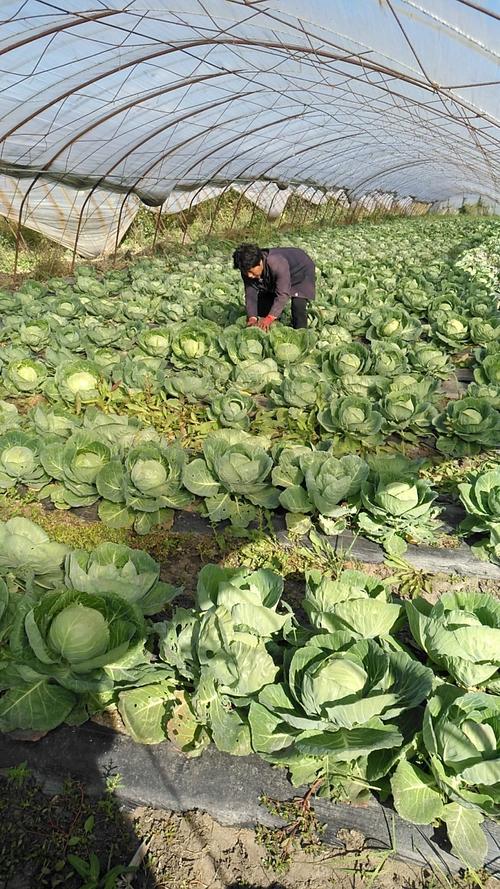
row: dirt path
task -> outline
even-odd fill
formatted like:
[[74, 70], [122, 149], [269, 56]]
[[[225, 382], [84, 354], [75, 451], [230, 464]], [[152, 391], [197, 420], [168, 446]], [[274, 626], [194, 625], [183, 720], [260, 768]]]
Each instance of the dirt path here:
[[208, 815], [198, 812], [178, 814], [139, 807], [131, 815], [136, 836], [151, 839], [147, 860], [151, 882], [144, 884], [154, 889], [452, 889], [499, 889], [500, 881], [488, 877], [477, 883], [407, 865], [383, 854], [366, 853], [361, 850], [362, 838], [351, 831], [341, 838], [347, 850], [336, 850], [328, 846], [313, 855], [300, 850], [293, 854], [288, 872], [278, 874], [264, 867], [265, 851], [257, 842], [255, 832], [247, 829], [236, 829], [218, 824]]

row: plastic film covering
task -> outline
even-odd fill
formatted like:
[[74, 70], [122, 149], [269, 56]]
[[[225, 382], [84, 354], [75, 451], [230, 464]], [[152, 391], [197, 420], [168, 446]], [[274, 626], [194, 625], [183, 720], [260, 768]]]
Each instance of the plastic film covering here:
[[33, 181], [0, 174], [0, 215], [6, 218], [14, 225], [18, 223], [20, 211], [23, 205], [23, 224], [68, 248], [73, 249], [78, 231], [78, 254], [90, 258], [111, 253], [127, 231], [141, 205], [140, 199], [134, 194], [129, 195], [122, 209], [123, 196], [101, 188], [96, 189], [88, 201], [88, 189], [82, 190], [40, 178], [27, 193]]
[[[65, 213], [77, 239], [83, 236], [93, 212], [117, 194], [121, 208], [132, 194], [152, 206], [167, 206], [181, 191], [192, 190], [191, 201], [203, 188], [219, 189], [234, 184], [273, 209], [283, 203], [287, 188], [303, 187], [313, 202], [326, 192], [341, 190], [354, 203], [373, 193], [441, 205], [475, 195], [488, 205], [499, 206], [500, 9], [497, 0], [310, 0], [307, 5], [295, 0], [156, 0], [154, 7], [140, 0], [123, 3], [99, 0], [87, 11], [78, 3], [3, 0], [0, 10], [0, 172], [20, 182], [6, 200], [14, 207], [22, 191], [18, 218], [37, 220], [32, 197], [40, 183], [56, 182], [52, 198], [72, 207]], [[62, 187], [86, 196], [75, 201]], [[272, 184], [274, 200], [265, 191], [265, 183]]]

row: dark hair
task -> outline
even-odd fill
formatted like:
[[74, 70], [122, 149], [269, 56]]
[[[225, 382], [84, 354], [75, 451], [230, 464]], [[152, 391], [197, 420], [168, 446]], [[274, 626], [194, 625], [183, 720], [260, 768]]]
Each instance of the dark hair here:
[[239, 246], [233, 253], [233, 258], [234, 268], [239, 270], [244, 274], [249, 270], [260, 264], [263, 258], [263, 252], [257, 245], [245, 243]]

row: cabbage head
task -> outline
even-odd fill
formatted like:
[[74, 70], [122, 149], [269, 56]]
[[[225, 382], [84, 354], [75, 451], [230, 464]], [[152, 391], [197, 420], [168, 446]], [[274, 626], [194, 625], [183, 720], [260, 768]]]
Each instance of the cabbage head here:
[[96, 486], [97, 475], [110, 461], [112, 457], [111, 448], [94, 433], [81, 430], [76, 432], [63, 444], [58, 441], [46, 445], [41, 451], [41, 462], [48, 476], [61, 483], [49, 491], [55, 505], [62, 509], [91, 505], [97, 501], [99, 496]]
[[35, 603], [27, 596], [19, 607], [10, 635], [9, 670], [2, 676], [6, 692], [0, 699], [0, 730], [27, 729], [46, 732], [69, 719], [73, 711], [77, 712], [79, 721], [88, 717], [87, 707], [92, 707], [91, 712], [103, 708], [118, 690], [137, 683], [149, 669], [152, 673], [151, 657], [145, 650], [147, 634], [144, 618], [137, 606], [112, 593], [86, 593], [62, 588], [48, 591]]
[[438, 493], [433, 491], [428, 483], [418, 478], [417, 474], [418, 468], [405, 458], [395, 455], [372, 459], [372, 471], [361, 489], [361, 499], [364, 510], [358, 514], [359, 527], [369, 538], [381, 541], [389, 552], [402, 552], [406, 549], [405, 540], [418, 543], [433, 541], [436, 536], [438, 525], [436, 520], [440, 510], [433, 505]]
[[[399, 374], [408, 372], [408, 361], [406, 350], [396, 343], [390, 340], [375, 341], [371, 342], [370, 356], [371, 354], [371, 368], [374, 375], [385, 377], [393, 377]], [[410, 351], [411, 354], [414, 349], [418, 348], [418, 343]]]
[[241, 328], [235, 325], [231, 325], [225, 329], [223, 333], [219, 336], [219, 343], [221, 347], [227, 354], [229, 359], [234, 365], [238, 365], [243, 361], [260, 361], [269, 357], [269, 337], [265, 332], [256, 327]]
[[447, 673], [455, 683], [469, 689], [479, 687], [498, 693], [500, 692], [500, 602], [488, 593], [457, 591], [444, 594], [434, 606], [422, 598], [406, 603], [407, 617], [413, 637], [437, 667]]
[[379, 403], [379, 407], [384, 419], [383, 429], [388, 435], [395, 431], [403, 438], [408, 438], [412, 439], [431, 434], [434, 420], [438, 414], [437, 410], [429, 401], [420, 401], [417, 395], [413, 395], [406, 391], [395, 390], [386, 395]]
[[436, 444], [438, 450], [443, 453], [459, 457], [477, 454], [484, 448], [497, 446], [500, 440], [500, 412], [490, 405], [488, 399], [470, 397], [466, 396], [456, 401], [449, 402], [443, 412], [435, 419], [434, 424], [439, 434]]
[[285, 682], [266, 686], [250, 706], [249, 717], [253, 748], [271, 762], [289, 767], [293, 784], [309, 783], [321, 777], [336, 798], [356, 800], [368, 798], [367, 785], [377, 784], [391, 768], [404, 742], [398, 718], [415, 708], [428, 697], [432, 687], [433, 672], [403, 652], [387, 653], [372, 639], [354, 640], [348, 631], [314, 635], [305, 645], [296, 649], [290, 661], [285, 662]]
[[236, 387], [253, 394], [260, 393], [270, 387], [280, 385], [282, 377], [275, 359], [267, 358], [262, 360], [247, 359], [240, 362], [235, 368], [233, 372], [233, 381]]
[[57, 436], [61, 439], [66, 439], [81, 426], [81, 420], [74, 414], [65, 407], [59, 404], [53, 405], [38, 404], [30, 413], [30, 417], [37, 434], [42, 437]]
[[470, 337], [473, 343], [480, 345], [485, 345], [489, 343], [498, 343], [500, 338], [500, 319], [491, 317], [489, 318], [473, 318], [470, 323]]
[[307, 329], [296, 329], [280, 324], [273, 324], [269, 332], [269, 342], [271, 355], [279, 366], [288, 366], [311, 361], [311, 356], [315, 346], [317, 337], [314, 331]]
[[440, 341], [448, 345], [452, 351], [458, 351], [470, 343], [470, 331], [468, 319], [465, 316], [455, 312], [448, 313], [438, 312], [433, 319], [432, 328], [433, 335]]
[[126, 359], [114, 367], [112, 374], [114, 382], [130, 392], [137, 394], [145, 390], [150, 393], [158, 393], [161, 389], [164, 382], [166, 367], [166, 362], [161, 358], [148, 356], [141, 352], [128, 355]]
[[45, 346], [49, 343], [51, 336], [51, 330], [49, 322], [44, 320], [34, 320], [27, 324], [22, 324], [19, 330], [19, 340], [23, 345], [27, 345], [35, 352], [41, 352]]
[[37, 594], [61, 585], [63, 580], [63, 563], [68, 550], [66, 545], [51, 541], [47, 533], [38, 525], [23, 517], [15, 517], [0, 525], [0, 575], [12, 575], [21, 587], [28, 587], [33, 593]]
[[473, 373], [476, 383], [486, 386], [492, 386], [500, 388], [500, 349], [497, 353], [485, 354], [480, 364], [475, 368]]
[[13, 395], [24, 393], [34, 393], [40, 391], [47, 376], [47, 368], [43, 362], [37, 360], [25, 359], [11, 361], [3, 371], [3, 383], [6, 391]]
[[162, 327], [156, 327], [143, 330], [138, 338], [138, 345], [145, 353], [153, 357], [165, 358], [168, 357], [170, 349], [170, 332], [168, 328]]
[[159, 580], [160, 566], [148, 553], [121, 544], [104, 543], [99, 545], [90, 553], [84, 550], [75, 550], [67, 555], [65, 565], [65, 580], [68, 587], [88, 594], [98, 590], [114, 593], [128, 602], [137, 604], [144, 614], [154, 614], [161, 610], [178, 592], [174, 587]]
[[483, 865], [488, 849], [488, 843], [481, 827], [484, 814], [498, 818], [500, 798], [500, 697], [475, 691], [466, 693], [453, 685], [444, 683], [436, 686], [425, 710], [421, 745], [423, 768], [402, 759], [390, 781], [396, 809], [403, 818], [417, 824], [429, 824], [440, 820], [446, 825], [453, 852], [470, 869], [477, 870]]
[[422, 327], [419, 321], [402, 307], [394, 306], [385, 306], [374, 311], [370, 316], [369, 321], [370, 323], [366, 335], [369, 340], [392, 340], [398, 342], [413, 342], [421, 336]]
[[174, 398], [183, 398], [192, 403], [206, 400], [213, 391], [214, 383], [212, 379], [207, 373], [203, 373], [199, 367], [191, 369], [180, 370], [166, 376], [163, 381], [163, 388], [166, 394]]
[[278, 666], [268, 648], [272, 642], [278, 642], [291, 623], [291, 615], [288, 609], [280, 610], [284, 579], [268, 569], [250, 570], [246, 568], [222, 568], [217, 565], [206, 565], [199, 574], [196, 596], [196, 610], [177, 609], [171, 621], [156, 626], [160, 639], [160, 658], [179, 673], [180, 678], [190, 677], [195, 690], [190, 702], [196, 718], [209, 728], [212, 739], [219, 749], [238, 755], [251, 754], [249, 725], [237, 709], [241, 704], [248, 705], [248, 696], [253, 696], [277, 678]]
[[235, 524], [247, 524], [255, 515], [255, 511], [246, 509], [240, 512], [236, 498], [242, 497], [254, 505], [272, 509], [278, 506], [278, 493], [271, 483], [272, 458], [262, 446], [261, 440], [248, 435], [242, 431], [227, 429], [208, 435], [203, 444], [203, 458], [197, 458], [185, 466], [183, 474], [183, 482], [186, 488], [194, 494], [204, 498], [207, 511], [213, 522], [228, 518]]
[[[358, 502], [361, 486], [368, 476], [369, 470], [364, 460], [356, 455], [348, 455], [338, 458], [325, 451], [310, 452], [306, 451], [298, 456], [297, 463], [301, 473], [295, 484], [287, 485], [280, 495], [280, 504], [289, 511], [306, 513], [317, 512], [323, 516], [334, 518], [347, 514], [346, 508], [338, 505], [347, 500], [349, 507]], [[273, 482], [278, 485], [282, 484], [280, 469], [278, 466], [273, 472]], [[286, 458], [286, 450], [282, 456]]]
[[302, 410], [313, 408], [319, 402], [322, 385], [322, 376], [319, 370], [312, 366], [297, 365], [285, 369], [281, 385], [268, 394], [275, 405], [295, 408]]
[[167, 518], [166, 509], [181, 509], [188, 505], [192, 499], [182, 484], [182, 473], [185, 461], [185, 452], [177, 445], [168, 445], [162, 442], [149, 441], [138, 445], [130, 449], [124, 460], [114, 459], [101, 469], [96, 478], [96, 488], [103, 499], [99, 506], [99, 516], [103, 522], [114, 528], [127, 528], [134, 527], [137, 533], [144, 534]]
[[10, 430], [18, 428], [21, 422], [21, 418], [16, 405], [0, 399], [0, 435]]
[[89, 404], [97, 401], [100, 397], [99, 386], [102, 381], [102, 373], [99, 367], [92, 361], [81, 359], [60, 363], [56, 369], [53, 383], [46, 387], [46, 394], [54, 401], [59, 397], [69, 404]]
[[489, 558], [493, 561], [500, 561], [500, 552], [497, 548], [496, 542], [500, 528], [500, 469], [490, 469], [470, 477], [465, 481], [458, 484], [459, 495], [468, 515], [459, 527], [459, 531], [465, 535], [474, 534], [483, 534], [487, 535], [472, 547], [475, 554], [482, 558]]
[[82, 337], [81, 325], [77, 324], [72, 325], [66, 324], [55, 331], [54, 336], [55, 342], [58, 347], [69, 351], [72, 353], [85, 353], [88, 344], [86, 338]]
[[408, 358], [413, 371], [441, 379], [447, 379], [453, 371], [453, 367], [447, 354], [438, 347], [430, 343], [425, 343], [421, 342], [414, 345], [408, 352]]
[[317, 348], [321, 351], [327, 351], [332, 348], [340, 345], [352, 342], [352, 335], [347, 329], [339, 324], [334, 324], [328, 325], [326, 324], [317, 331], [318, 335]]
[[229, 388], [225, 392], [215, 396], [207, 407], [207, 413], [210, 418], [217, 421], [221, 426], [226, 427], [246, 430], [247, 431], [250, 425], [250, 415], [255, 409], [255, 403], [252, 397], [233, 388]]
[[218, 332], [218, 327], [205, 319], [189, 321], [175, 328], [172, 337], [170, 359], [175, 367], [182, 368], [195, 365], [198, 360], [203, 357], [216, 357], [219, 353], [217, 346], [216, 336]]
[[318, 571], [312, 571], [306, 574], [307, 583], [303, 606], [313, 627], [319, 630], [330, 633], [346, 630], [356, 637], [365, 639], [388, 635], [393, 631], [402, 611], [400, 606], [392, 603], [386, 586], [378, 579], [357, 570], [343, 570], [334, 581]]
[[327, 432], [332, 433], [342, 441], [369, 446], [380, 443], [382, 439], [380, 432], [382, 426], [383, 418], [380, 413], [372, 408], [371, 399], [352, 396], [333, 398], [329, 403], [328, 407], [318, 412], [318, 422]]
[[99, 410], [94, 406], [89, 406], [85, 413], [83, 424], [84, 430], [101, 440], [112, 448], [115, 453], [126, 454], [130, 448], [149, 441], [160, 441], [160, 436], [152, 426], [146, 426], [137, 418], [123, 414], [105, 413]]
[[485, 471], [469, 477], [467, 480], [458, 484], [460, 498], [468, 514], [468, 518], [462, 526], [463, 530], [468, 530], [473, 533], [479, 533], [489, 529], [490, 524], [500, 522], [500, 468]]
[[365, 374], [370, 370], [371, 364], [371, 358], [368, 349], [360, 343], [348, 343], [350, 344], [340, 345], [331, 349], [323, 362], [322, 366], [323, 374], [331, 379], [335, 379], [339, 376]]
[[23, 484], [36, 490], [40, 490], [48, 480], [40, 459], [40, 441], [37, 436], [19, 430], [13, 429], [0, 436], [0, 490], [7, 490], [19, 484]]

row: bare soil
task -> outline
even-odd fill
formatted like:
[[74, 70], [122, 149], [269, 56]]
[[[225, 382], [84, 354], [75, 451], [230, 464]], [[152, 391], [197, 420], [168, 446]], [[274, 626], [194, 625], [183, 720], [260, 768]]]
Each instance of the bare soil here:
[[475, 884], [463, 879], [407, 865], [383, 854], [367, 853], [362, 850], [364, 838], [352, 831], [340, 831], [339, 839], [346, 848], [323, 847], [318, 854], [310, 855], [300, 851], [293, 855], [290, 868], [286, 873], [278, 874], [266, 869], [263, 863], [265, 852], [257, 842], [254, 830], [237, 829], [219, 824], [206, 814], [191, 811], [182, 815], [139, 807], [131, 815], [136, 836], [151, 839], [146, 861], [152, 882], [141, 884], [155, 889], [451, 889], [472, 889], [473, 885], [486, 889], [500, 889], [500, 880], [486, 878]]

